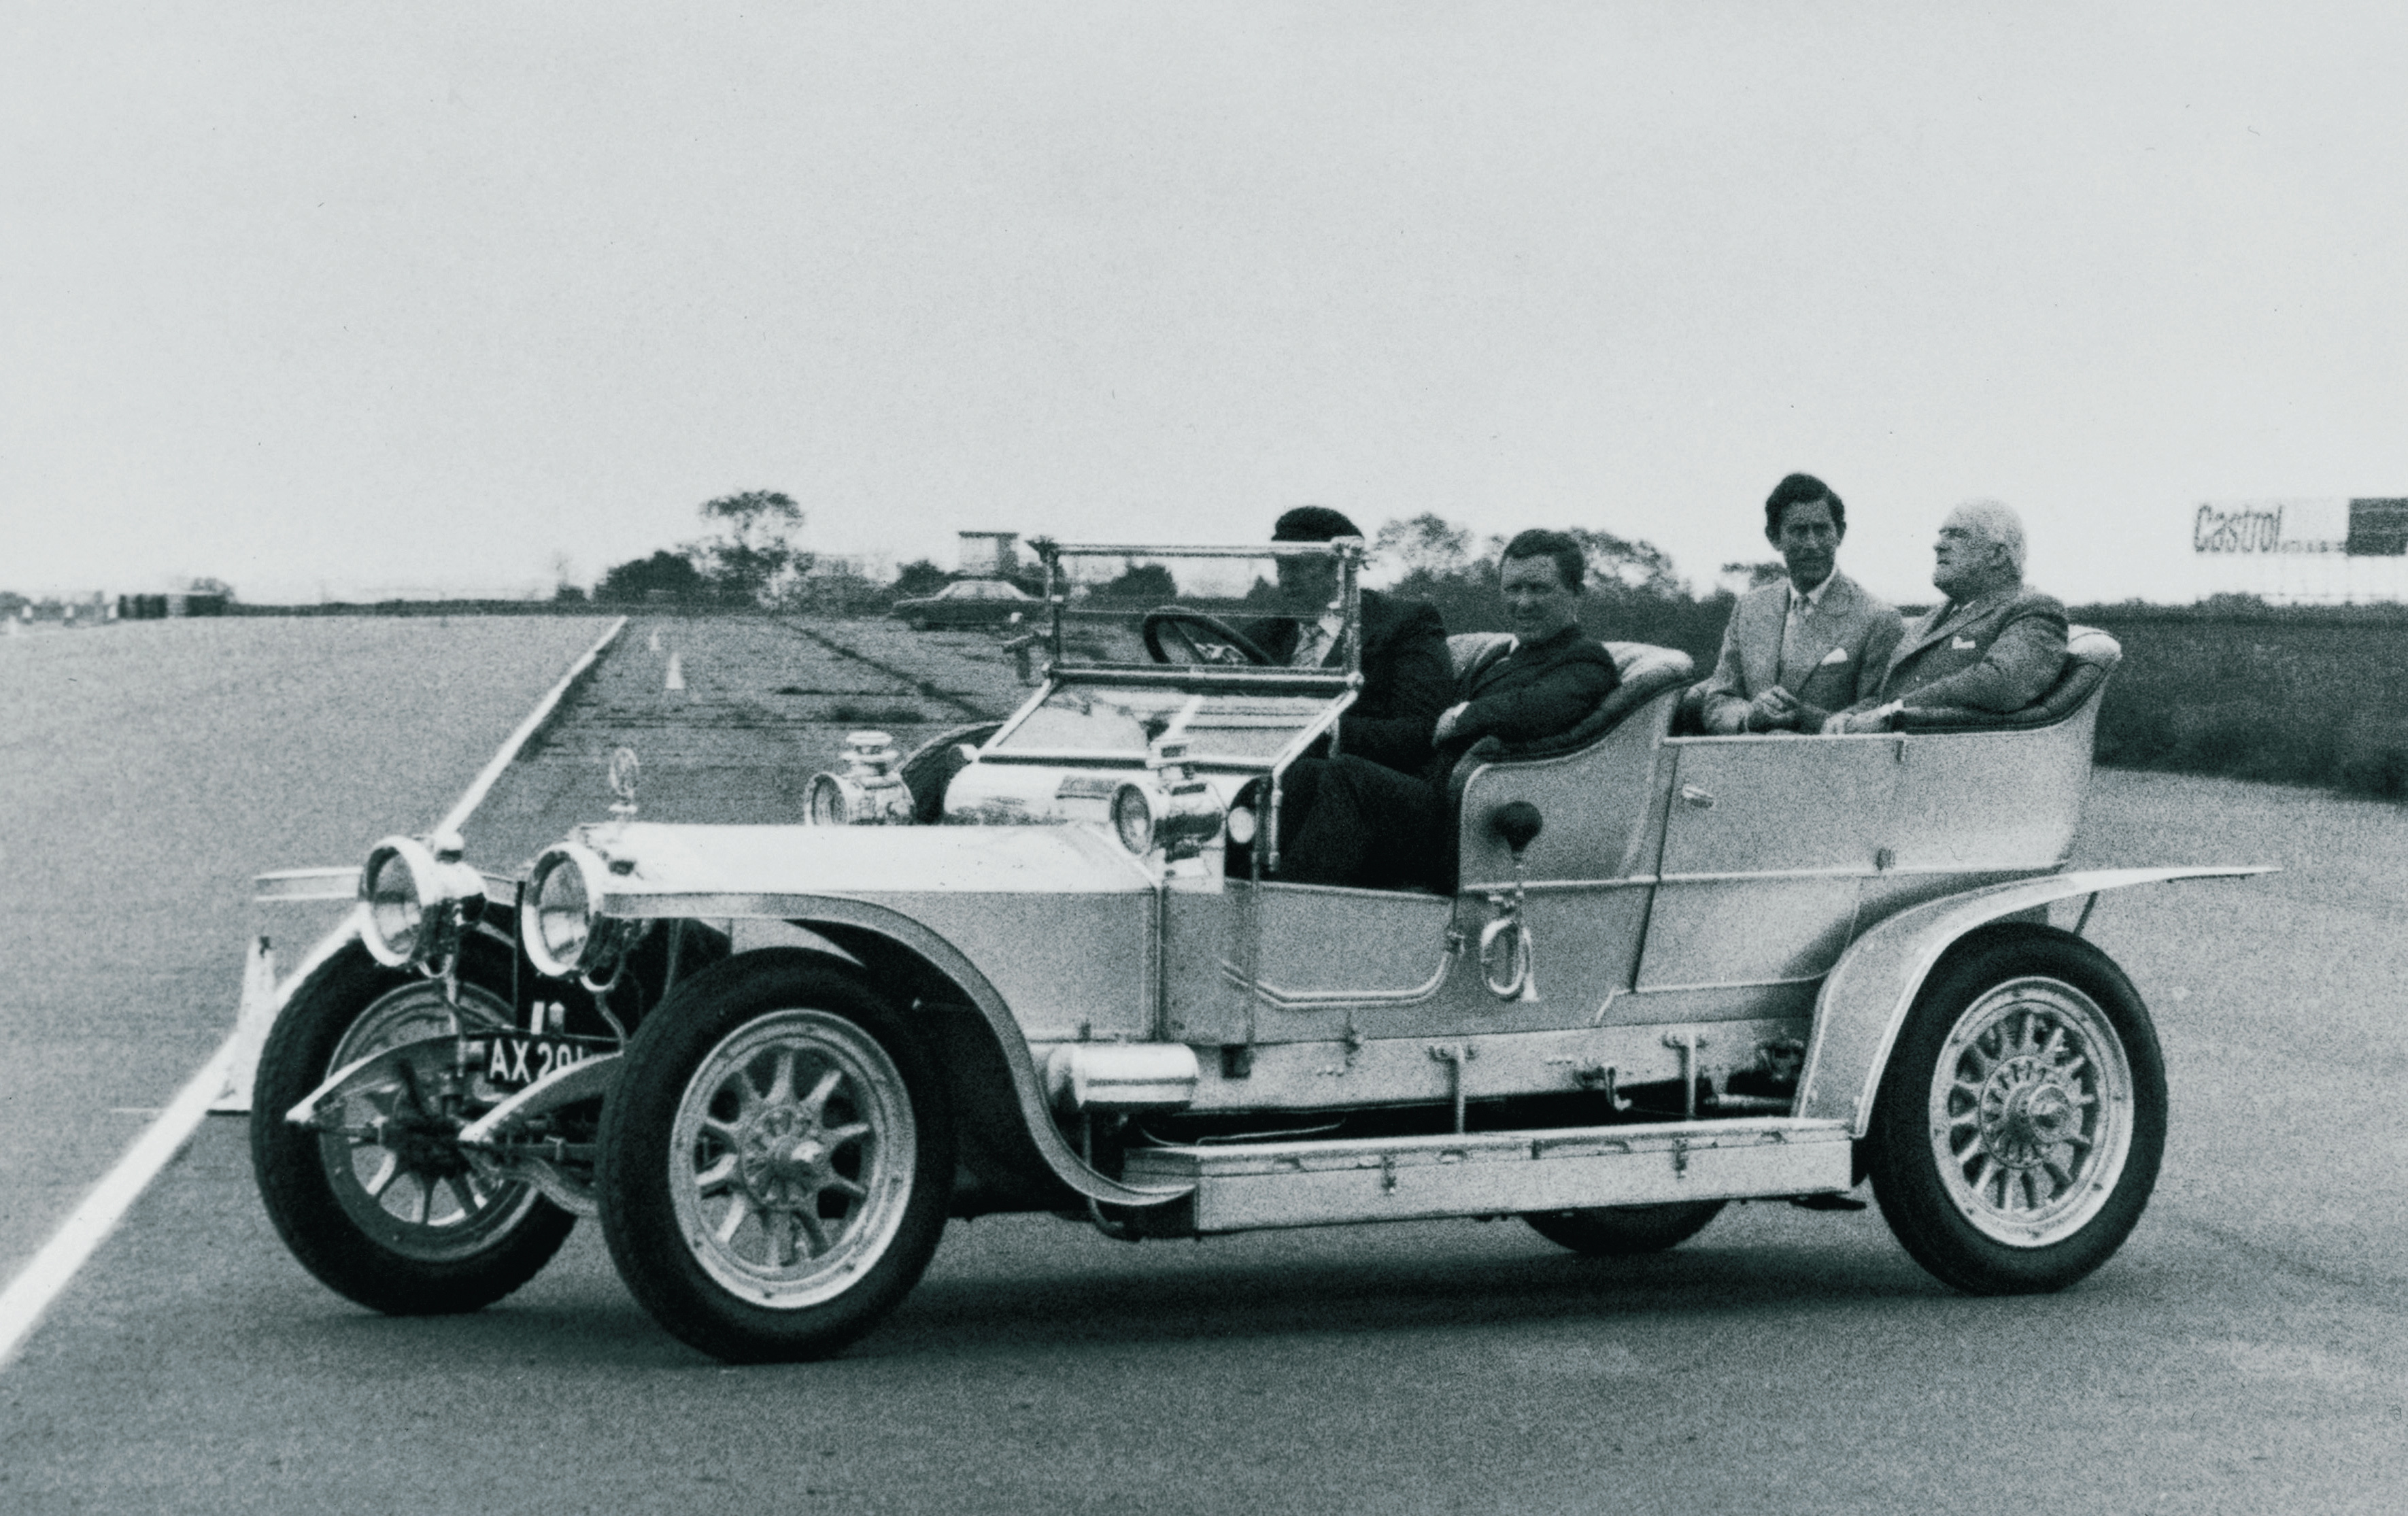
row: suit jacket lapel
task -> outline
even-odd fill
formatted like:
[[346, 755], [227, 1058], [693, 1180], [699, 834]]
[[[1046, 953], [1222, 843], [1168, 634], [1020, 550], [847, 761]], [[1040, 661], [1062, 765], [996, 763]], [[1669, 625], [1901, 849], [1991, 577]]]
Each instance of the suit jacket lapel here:
[[1759, 693], [1771, 687], [1778, 679], [1789, 591], [1785, 580], [1779, 587], [1782, 594], [1758, 595], [1742, 644], [1742, 658], [1748, 689]]
[[1893, 669], [1912, 656], [1939, 642], [1942, 637], [1955, 635], [1999, 606], [2014, 592], [2010, 588], [1963, 602], [1947, 601], [1929, 613], [1903, 638], [1890, 665]]
[[1943, 602], [1917, 621], [1903, 636], [1891, 656], [1885, 676], [1928, 646], [1938, 637], [1956, 608], [1953, 602]]

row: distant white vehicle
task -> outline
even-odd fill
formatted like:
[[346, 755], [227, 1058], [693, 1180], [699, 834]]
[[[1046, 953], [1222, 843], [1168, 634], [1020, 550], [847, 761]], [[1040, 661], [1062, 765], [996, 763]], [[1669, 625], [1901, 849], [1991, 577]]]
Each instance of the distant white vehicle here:
[[[2202, 867], [2065, 872], [2114, 642], [2082, 635], [2057, 686], [2025, 713], [1928, 713], [1914, 730], [1817, 739], [1673, 736], [1692, 667], [1681, 652], [1620, 644], [1621, 688], [1564, 739], [1472, 765], [1457, 800], [1461, 868], [1452, 895], [1281, 883], [1274, 844], [1287, 768], [1335, 733], [1360, 673], [1274, 666], [1226, 622], [1174, 608], [1146, 617], [1153, 665], [1075, 665], [1064, 657], [1056, 593], [1052, 665], [1019, 711], [899, 757], [880, 734], [854, 734], [848, 766], [812, 780], [810, 826], [664, 826], [622, 814], [578, 829], [513, 881], [464, 868], [457, 838], [389, 838], [361, 874], [366, 933], [300, 988], [271, 1036], [257, 1078], [252, 1141], [267, 1208], [296, 1255], [334, 1290], [387, 1312], [475, 1309], [532, 1278], [580, 1214], [597, 1214], [623, 1278], [669, 1332], [730, 1361], [823, 1356], [867, 1331], [912, 1288], [952, 1215], [1048, 1210], [1132, 1238], [1374, 1221], [1515, 1214], [1564, 1247], [1617, 1255], [1673, 1247], [1735, 1199], [1787, 1198], [1835, 1209], [1867, 1175], [1896, 1237], [1935, 1276], [1976, 1294], [2057, 1290], [2114, 1252], [2152, 1193], [2167, 1128], [2166, 1076], [2147, 1010], [2123, 972], [2048, 910], [2135, 884], [2252, 871]], [[1360, 542], [1234, 550], [1037, 545], [1055, 587], [1065, 557], [1336, 555], [1353, 647]], [[731, 952], [730, 925], [750, 920], [805, 927], [814, 944]]]

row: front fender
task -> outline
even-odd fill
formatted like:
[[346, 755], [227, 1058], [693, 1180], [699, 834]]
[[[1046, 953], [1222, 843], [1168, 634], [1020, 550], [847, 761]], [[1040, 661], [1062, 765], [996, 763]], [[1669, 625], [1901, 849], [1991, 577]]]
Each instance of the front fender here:
[[885, 938], [922, 959], [961, 991], [988, 1025], [1002, 1053], [1024, 1127], [1047, 1165], [1063, 1183], [1082, 1196], [1122, 1207], [1156, 1206], [1190, 1193], [1192, 1184], [1133, 1186], [1114, 1180], [1095, 1170], [1065, 1141], [1052, 1119], [1044, 1089], [1022, 1027], [987, 977], [953, 943], [909, 916], [879, 905], [838, 896], [811, 900], [793, 920], [845, 946], [851, 934], [861, 933]]
[[1978, 926], [2065, 898], [2186, 879], [2246, 877], [2273, 871], [2264, 865], [2087, 870], [1990, 886], [1925, 903], [1888, 918], [1851, 944], [1826, 978], [1815, 1006], [1813, 1031], [1800, 1080], [1796, 1113], [1802, 1118], [1847, 1121], [1856, 1137], [1865, 1137], [1879, 1081], [1897, 1037], [1928, 974], [1950, 947]]

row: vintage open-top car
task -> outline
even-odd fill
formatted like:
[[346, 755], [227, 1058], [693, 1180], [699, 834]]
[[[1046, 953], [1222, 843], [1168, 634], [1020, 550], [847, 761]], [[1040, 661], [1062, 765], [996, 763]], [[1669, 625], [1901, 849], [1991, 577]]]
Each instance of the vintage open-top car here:
[[[1458, 884], [1451, 894], [1283, 883], [1276, 851], [1284, 774], [1333, 740], [1359, 686], [1359, 540], [1235, 549], [1039, 546], [1052, 587], [1052, 662], [1019, 711], [900, 756], [879, 733], [854, 734], [845, 769], [812, 780], [809, 825], [663, 825], [634, 819], [632, 800], [539, 855], [523, 880], [488, 880], [464, 865], [459, 837], [389, 838], [359, 875], [358, 942], [324, 959], [287, 1003], [256, 1075], [252, 1142], [265, 1202], [294, 1252], [334, 1290], [387, 1312], [475, 1309], [532, 1278], [580, 1214], [597, 1214], [625, 1282], [672, 1334], [727, 1360], [820, 1356], [867, 1331], [917, 1280], [951, 1216], [1046, 1210], [1130, 1239], [1366, 1221], [1517, 1214], [1564, 1247], [1612, 1255], [1674, 1246], [1734, 1199], [1782, 1198], [1839, 1209], [1866, 1177], [1899, 1241], [1940, 1280], [1977, 1294], [2058, 1289], [2099, 1266], [2130, 1232], [2154, 1185], [2167, 1126], [2166, 1076], [2143, 999], [2106, 955], [2048, 917], [2113, 888], [2246, 868], [2065, 870], [2114, 642], [2080, 633], [2057, 685], [2018, 714], [1910, 710], [1891, 733], [1812, 739], [1677, 736], [1692, 668], [1683, 653], [1615, 644], [1622, 686], [1572, 732], [1527, 751], [1477, 751], [1457, 771]], [[1144, 618], [1150, 663], [1076, 664], [1063, 654], [1064, 559], [1180, 554], [1335, 559], [1346, 619], [1341, 667], [1273, 667], [1237, 627], [1176, 606]]]

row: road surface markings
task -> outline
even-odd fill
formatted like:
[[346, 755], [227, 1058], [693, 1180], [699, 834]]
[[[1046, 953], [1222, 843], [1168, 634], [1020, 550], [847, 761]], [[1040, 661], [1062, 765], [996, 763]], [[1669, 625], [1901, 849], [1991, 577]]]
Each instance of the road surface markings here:
[[[50, 1308], [150, 1182], [192, 1137], [223, 1091], [248, 1040], [239, 1028], [209, 1058], [0, 1294], [0, 1369], [7, 1366]], [[626, 624], [621, 617], [540, 700], [437, 826], [457, 830], [574, 683]], [[332, 956], [358, 930], [356, 911], [314, 948], [278, 992], [278, 1009], [317, 966]]]
[[0, 1366], [5, 1366], [49, 1308], [155, 1177], [196, 1130], [223, 1084], [225, 1066], [235, 1051], [236, 1039], [230, 1036], [84, 1200], [0, 1296]]
[[665, 690], [681, 690], [685, 688], [685, 665], [680, 661], [676, 653], [669, 653], [669, 677], [660, 687]]

